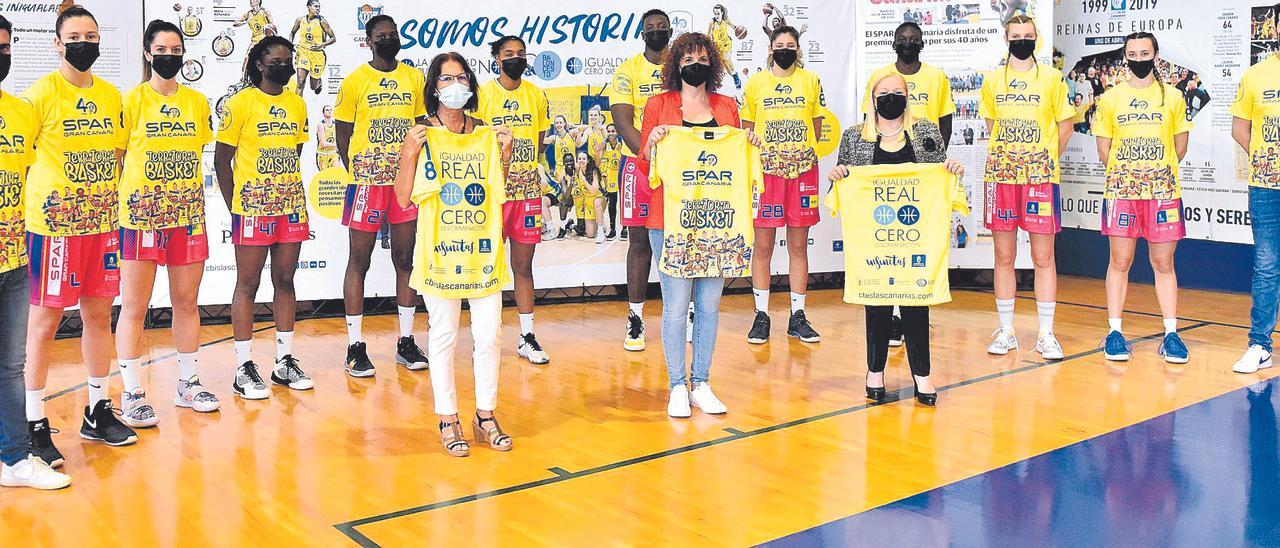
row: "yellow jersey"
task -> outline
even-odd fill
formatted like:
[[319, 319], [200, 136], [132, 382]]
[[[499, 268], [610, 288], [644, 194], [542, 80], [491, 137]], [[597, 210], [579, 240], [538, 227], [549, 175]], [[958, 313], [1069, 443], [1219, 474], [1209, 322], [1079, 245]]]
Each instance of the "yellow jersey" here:
[[994, 120], [994, 127], [990, 139], [984, 178], [984, 182], [1004, 184], [1039, 184], [1059, 182], [1059, 136], [1057, 123], [1073, 119], [1076, 113], [1067, 98], [1067, 87], [1060, 71], [1049, 66], [1038, 65], [1025, 72], [1017, 72], [1004, 66], [986, 74], [980, 92], [979, 117]]
[[339, 88], [333, 112], [334, 120], [354, 124], [348, 150], [349, 167], [354, 183], [360, 185], [392, 185], [398, 172], [398, 155], [405, 136], [417, 119], [426, 115], [424, 98], [425, 76], [419, 69], [400, 63], [392, 72], [382, 72], [365, 62], [345, 78]]
[[597, 151], [599, 146], [604, 140], [606, 136], [605, 130], [602, 128], [599, 129], [592, 127], [587, 130], [586, 151], [588, 155], [599, 167], [600, 161], [600, 156]]
[[23, 188], [26, 182], [27, 171], [34, 159], [34, 143], [39, 127], [35, 112], [28, 102], [9, 93], [0, 92], [0, 274], [27, 265], [27, 255], [25, 247], [26, 232], [23, 208]]
[[1168, 200], [1180, 198], [1179, 163], [1174, 144], [1175, 135], [1189, 132], [1193, 126], [1186, 116], [1186, 103], [1180, 91], [1172, 86], [1153, 83], [1145, 89], [1136, 89], [1125, 82], [1106, 91], [1099, 99], [1092, 130], [1096, 137], [1112, 139], [1106, 173], [1105, 197], [1120, 199], [1157, 199]]
[[320, 139], [317, 145], [318, 151], [327, 152], [336, 151], [336, 126], [333, 120], [325, 121], [323, 120], [319, 122], [320, 130]]
[[564, 159], [566, 155], [570, 156], [574, 162], [576, 162], [577, 148], [576, 140], [567, 133], [555, 137], [553, 152], [554, 156], [553, 161], [558, 166], [564, 163]]
[[896, 73], [901, 75], [907, 83], [908, 99], [913, 117], [925, 119], [938, 123], [942, 117], [953, 114], [955, 109], [949, 77], [940, 69], [924, 62], [915, 74], [907, 75], [898, 72], [895, 64], [890, 64], [874, 71], [869, 78], [861, 106], [863, 113], [869, 116], [873, 113], [872, 86], [886, 75]]
[[658, 267], [667, 275], [684, 278], [749, 276], [754, 242], [753, 213], [753, 196], [763, 188], [760, 151], [750, 144], [744, 131], [730, 127], [710, 128], [674, 128], [658, 143], [650, 169], [651, 188], [663, 187], [663, 242]]
[[548, 103], [545, 93], [535, 85], [522, 78], [516, 90], [507, 90], [495, 79], [482, 84], [479, 89], [478, 106], [475, 116], [491, 126], [504, 126], [512, 129], [513, 151], [505, 191], [507, 198], [511, 200], [539, 199], [542, 194], [542, 183], [538, 168], [540, 150], [544, 148], [539, 139], [539, 134], [549, 131], [551, 123], [548, 113]]
[[202, 164], [203, 149], [212, 139], [210, 107], [206, 96], [189, 87], [180, 85], [173, 96], [165, 97], [145, 82], [130, 90], [124, 97], [123, 119], [128, 141], [120, 183], [119, 202], [120, 226], [133, 229], [154, 230], [185, 226], [203, 227], [205, 219]]
[[[611, 105], [618, 104], [634, 106], [634, 126], [637, 131], [641, 130], [644, 111], [649, 98], [663, 92], [661, 73], [662, 66], [650, 63], [641, 53], [624, 62], [616, 69], [609, 87], [608, 96]], [[623, 156], [635, 157], [631, 150], [623, 146]]]
[[840, 219], [846, 276], [844, 302], [866, 305], [896, 305], [927, 306], [951, 301], [948, 276], [952, 211], [969, 214], [962, 183], [941, 164], [907, 164], [898, 164], [852, 167], [848, 177], [835, 183], [824, 202], [832, 214]]
[[745, 86], [744, 107], [741, 112], [742, 121], [755, 123], [755, 132], [763, 139], [762, 164], [764, 173], [786, 179], [795, 179], [817, 166], [816, 137], [813, 132], [813, 119], [822, 115], [825, 104], [820, 80], [816, 73], [798, 67], [790, 76], [779, 77], [767, 70], [754, 74]]
[[40, 128], [35, 138], [36, 157], [29, 174], [25, 195], [25, 221], [29, 232], [49, 236], [72, 236], [104, 233], [117, 230], [118, 161], [115, 150], [125, 148], [128, 136], [121, 123], [122, 96], [112, 84], [93, 75], [91, 87], [79, 88], [71, 84], [57, 71], [36, 81], [23, 95], [34, 108]]
[[202, 23], [200, 19], [193, 15], [187, 15], [181, 18], [183, 35], [190, 37], [196, 36], [200, 31], [202, 27]]
[[1280, 53], [1269, 57], [1265, 60], [1248, 68], [1242, 76], [1237, 95], [1230, 109], [1231, 116], [1252, 121], [1249, 155], [1251, 167], [1249, 185], [1265, 188], [1280, 188]]
[[256, 11], [250, 11], [246, 23], [250, 30], [251, 34], [250, 41], [251, 45], [255, 44], [260, 41], [266, 36], [265, 32], [266, 28], [270, 23], [266, 10], [260, 9]]
[[604, 191], [610, 193], [615, 193], [619, 192], [620, 169], [621, 164], [622, 150], [625, 146], [619, 139], [616, 144], [612, 144], [606, 141], [600, 160], [600, 169], [603, 174]]
[[305, 191], [301, 177], [298, 146], [309, 140], [306, 106], [301, 97], [287, 91], [273, 97], [254, 87], [249, 87], [228, 98], [220, 123], [216, 141], [236, 148], [233, 164], [234, 187], [232, 209], [233, 214], [251, 216], [271, 216], [297, 214], [302, 221], [306, 221]]
[[413, 268], [410, 285], [425, 296], [450, 299], [479, 298], [501, 291], [509, 280], [502, 227], [502, 205], [506, 200], [500, 146], [491, 127], [479, 126], [470, 134], [457, 134], [443, 127], [427, 128], [427, 141], [418, 159], [411, 199], [419, 207]]
[[324, 19], [321, 15], [314, 18], [308, 16], [302, 16], [299, 28], [294, 40], [297, 50], [303, 52], [310, 52], [312, 47], [321, 45], [325, 40], [326, 34], [322, 24]]

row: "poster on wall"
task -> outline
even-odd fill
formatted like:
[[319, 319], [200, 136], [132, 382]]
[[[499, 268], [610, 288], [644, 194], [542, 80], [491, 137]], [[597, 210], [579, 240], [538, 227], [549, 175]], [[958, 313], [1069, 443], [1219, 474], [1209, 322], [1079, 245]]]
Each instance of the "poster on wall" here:
[[[0, 11], [13, 25], [12, 48], [13, 54], [11, 72], [2, 84], [5, 92], [20, 93], [40, 78], [58, 69], [62, 62], [55, 48], [54, 25], [61, 2], [57, 0], [0, 0]], [[78, 3], [94, 13], [99, 26], [101, 54], [93, 69], [93, 73], [124, 90], [137, 85], [141, 80], [143, 61], [141, 53], [143, 0], [83, 0]]]
[[1076, 107], [1075, 132], [1062, 163], [1063, 225], [1098, 230], [1100, 225], [1105, 173], [1098, 156], [1092, 129], [1098, 98], [1111, 87], [1130, 78], [1124, 56], [1124, 37], [1135, 32], [1151, 32], [1159, 42], [1157, 71], [1161, 84], [1177, 89], [1186, 118], [1194, 124], [1179, 172], [1182, 189], [1182, 214], [1188, 238], [1250, 243], [1247, 185], [1248, 169], [1246, 154], [1232, 141], [1230, 106], [1244, 70], [1277, 50], [1273, 3], [1254, 0], [1208, 0], [1189, 10], [1187, 3], [1132, 0], [1125, 2], [1067, 2], [1058, 8], [1055, 45], [1062, 51], [1072, 103]]
[[[952, 130], [948, 144], [948, 156], [965, 164], [964, 186], [971, 209], [971, 215], [953, 214], [951, 265], [962, 268], [988, 268], [992, 266], [993, 241], [990, 232], [984, 226], [984, 194], [983, 173], [990, 134], [984, 120], [978, 116], [979, 93], [985, 74], [1002, 62], [1007, 52], [1003, 29], [1004, 22], [1018, 14], [1034, 17], [1040, 29], [1052, 29], [1053, 5], [1047, 0], [1019, 2], [977, 0], [949, 2], [856, 2], [858, 11], [854, 26], [858, 40], [854, 70], [860, 85], [856, 89], [858, 104], [863, 106], [867, 83], [874, 71], [895, 62], [896, 54], [892, 47], [895, 30], [903, 23], [916, 23], [923, 32], [925, 46], [920, 56], [922, 62], [942, 71], [949, 81], [955, 110], [952, 116]], [[1030, 242], [1025, 232], [1019, 232], [1017, 268], [1030, 268]], [[1037, 53], [1042, 63], [1050, 63], [1051, 35], [1044, 30]], [[912, 104], [929, 101], [926, 90], [918, 90], [909, 82]], [[849, 126], [861, 121], [866, 112], [860, 111]]]

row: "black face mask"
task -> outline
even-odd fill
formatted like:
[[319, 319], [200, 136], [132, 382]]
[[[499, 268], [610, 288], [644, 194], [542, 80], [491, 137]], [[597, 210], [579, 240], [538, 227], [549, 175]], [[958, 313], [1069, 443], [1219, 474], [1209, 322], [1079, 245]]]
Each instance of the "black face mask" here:
[[798, 55], [798, 51], [793, 49], [777, 49], [772, 51], [772, 57], [775, 64], [782, 69], [785, 70], [789, 69], [797, 61]]
[[401, 49], [401, 43], [398, 37], [391, 37], [378, 40], [374, 42], [374, 52], [377, 57], [386, 60], [391, 61], [395, 59]]
[[183, 55], [152, 54], [151, 69], [163, 79], [173, 79], [178, 73], [183, 65]]
[[701, 63], [694, 63], [680, 68], [680, 74], [682, 82], [690, 86], [696, 87], [706, 82], [711, 77], [711, 68], [709, 64]]
[[503, 74], [514, 80], [521, 79], [529, 63], [525, 57], [514, 57], [500, 61]]
[[648, 49], [655, 51], [661, 51], [666, 48], [670, 40], [672, 34], [672, 30], [659, 30], [644, 33], [643, 38]]
[[0, 83], [6, 78], [10, 71], [11, 65], [11, 54], [0, 54]]
[[1132, 60], [1127, 61], [1128, 67], [1133, 76], [1139, 79], [1144, 79], [1151, 74], [1155, 67], [1154, 59], [1142, 61]]
[[877, 96], [875, 102], [876, 112], [880, 118], [891, 120], [895, 120], [903, 116], [908, 104], [906, 95], [892, 94]]
[[65, 58], [68, 63], [79, 71], [84, 72], [89, 70], [98, 58], [100, 54], [99, 44], [95, 42], [85, 42], [74, 42], [65, 44]]
[[919, 60], [919, 56], [924, 46], [922, 42], [914, 41], [907, 41], [905, 42], [895, 42], [893, 46], [899, 60], [907, 64], [913, 64]]
[[289, 64], [267, 65], [264, 75], [266, 78], [277, 85], [284, 86], [288, 84], [295, 74], [294, 66], [290, 63]]
[[1020, 60], [1027, 60], [1034, 54], [1036, 41], [1032, 39], [1009, 40], [1009, 52], [1016, 58]]

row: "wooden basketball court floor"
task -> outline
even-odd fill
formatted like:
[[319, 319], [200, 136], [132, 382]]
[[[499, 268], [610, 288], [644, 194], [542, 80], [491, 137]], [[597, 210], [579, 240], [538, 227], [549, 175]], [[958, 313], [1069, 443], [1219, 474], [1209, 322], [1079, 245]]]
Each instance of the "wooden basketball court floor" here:
[[[378, 372], [374, 379], [350, 379], [341, 370], [346, 340], [341, 318], [299, 322], [294, 346], [317, 389], [301, 393], [277, 387], [268, 402], [242, 402], [230, 392], [233, 356], [229, 326], [205, 327], [200, 358], [204, 381], [224, 402], [220, 413], [179, 412], [169, 403], [177, 372], [167, 329], [148, 331], [147, 387], [162, 421], [131, 447], [112, 448], [83, 441], [76, 435], [85, 395], [77, 339], [59, 340], [46, 405], [74, 485], [60, 492], [0, 489], [0, 545], [321, 545], [638, 545], [871, 544], [909, 538], [923, 545], [987, 543], [1006, 538], [1063, 538], [1018, 536], [1028, 528], [1099, 535], [1100, 523], [1073, 523], [1071, 508], [1091, 501], [1044, 496], [1048, 485], [1099, 484], [1096, 506], [1110, 508], [1113, 497], [1154, 498], [1135, 516], [1109, 511], [1094, 519], [1143, 528], [1173, 527], [1183, 511], [1268, 520], [1280, 543], [1280, 511], [1263, 511], [1237, 497], [1185, 497], [1174, 511], [1142, 479], [1157, 446], [1181, 484], [1219, 484], [1244, 492], [1256, 488], [1260, 477], [1276, 478], [1275, 412], [1269, 440], [1238, 426], [1280, 398], [1250, 396], [1254, 406], [1196, 428], [1271, 451], [1256, 470], [1195, 476], [1199, 448], [1167, 449], [1175, 431], [1159, 425], [1180, 408], [1184, 414], [1237, 392], [1268, 387], [1277, 369], [1242, 376], [1229, 370], [1246, 342], [1249, 299], [1244, 295], [1183, 290], [1181, 329], [1192, 354], [1190, 365], [1167, 367], [1155, 353], [1162, 329], [1151, 286], [1133, 286], [1124, 330], [1134, 344], [1134, 359], [1126, 365], [1108, 364], [1096, 349], [1106, 330], [1101, 281], [1064, 278], [1056, 328], [1068, 356], [1059, 363], [1042, 363], [1030, 350], [1037, 327], [1031, 295], [1019, 299], [1017, 322], [1022, 352], [995, 358], [984, 352], [996, 318], [990, 293], [957, 289], [953, 303], [933, 309], [934, 381], [941, 391], [933, 409], [915, 404], [903, 349], [893, 350], [887, 377], [891, 401], [871, 406], [864, 398], [865, 353], [862, 310], [840, 302], [838, 291], [815, 291], [809, 298], [809, 316], [825, 338], [813, 346], [785, 338], [785, 297], [775, 297], [773, 339], [764, 347], [745, 343], [753, 306], [749, 294], [725, 297], [711, 382], [730, 410], [725, 416], [666, 417], [666, 377], [659, 340], [660, 302], [648, 302], [649, 350], [636, 354], [621, 350], [624, 303], [561, 304], [538, 309], [538, 334], [554, 361], [539, 368], [515, 357], [516, 311], [506, 308], [498, 417], [515, 439], [515, 450], [505, 454], [478, 447], [468, 459], [451, 458], [440, 447], [428, 375], [393, 366], [395, 316], [368, 317], [364, 328]], [[1087, 449], [1110, 433], [1147, 441], [1124, 469], [1099, 468], [1116, 449]], [[962, 489], [1003, 470], [1015, 479], [986, 482], [1014, 499], [1004, 507]], [[468, 333], [459, 342], [459, 407], [472, 410]], [[269, 324], [261, 324], [254, 354], [264, 363], [273, 351]], [[877, 517], [858, 535], [846, 519]], [[1059, 451], [1075, 451], [1072, 462], [1052, 459]], [[426, 318], [420, 314], [418, 339], [423, 340]], [[925, 511], [948, 501], [947, 512]], [[1217, 536], [1226, 545], [1251, 544]]]

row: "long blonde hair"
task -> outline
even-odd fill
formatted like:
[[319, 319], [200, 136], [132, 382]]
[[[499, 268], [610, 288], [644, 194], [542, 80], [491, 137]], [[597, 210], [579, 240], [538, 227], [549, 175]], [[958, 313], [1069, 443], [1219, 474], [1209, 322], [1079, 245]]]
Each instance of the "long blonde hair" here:
[[904, 89], [908, 92], [908, 104], [902, 116], [903, 127], [909, 138], [914, 138], [914, 133], [912, 129], [914, 122], [911, 110], [909, 90], [905, 77], [895, 71], [890, 71], [872, 83], [869, 100], [873, 110], [867, 116], [862, 128], [861, 137], [864, 141], [875, 142], [878, 137], [877, 121], [880, 115], [874, 110], [876, 89], [887, 79], [895, 78], [901, 81]]

